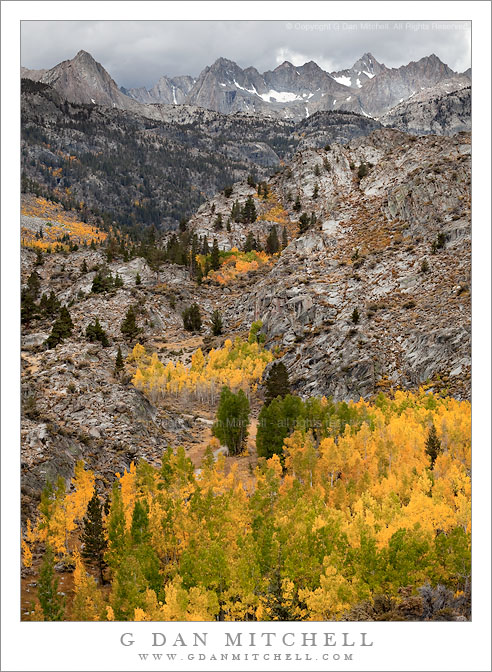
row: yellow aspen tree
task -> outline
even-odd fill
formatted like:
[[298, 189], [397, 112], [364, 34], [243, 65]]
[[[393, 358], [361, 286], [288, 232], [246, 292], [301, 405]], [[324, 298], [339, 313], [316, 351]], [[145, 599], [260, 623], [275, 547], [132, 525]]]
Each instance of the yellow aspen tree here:
[[121, 489], [121, 495], [124, 509], [126, 528], [128, 532], [131, 525], [132, 516], [136, 498], [136, 465], [132, 460], [129, 471], [125, 471], [123, 475], [119, 478]]

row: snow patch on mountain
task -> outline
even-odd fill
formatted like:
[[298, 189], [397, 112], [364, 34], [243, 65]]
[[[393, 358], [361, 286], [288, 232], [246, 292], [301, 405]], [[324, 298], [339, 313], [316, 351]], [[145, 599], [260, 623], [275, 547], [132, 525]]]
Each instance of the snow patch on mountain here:
[[337, 77], [333, 76], [333, 78], [336, 82], [345, 86], [351, 87], [351, 81], [350, 77], [344, 76], [339, 76]]
[[302, 96], [298, 96], [297, 94], [291, 92], [283, 91], [279, 92], [272, 89], [266, 93], [262, 94], [257, 94], [266, 102], [270, 102], [272, 98], [276, 102], [284, 103], [287, 102], [292, 102], [298, 100], [302, 100]]

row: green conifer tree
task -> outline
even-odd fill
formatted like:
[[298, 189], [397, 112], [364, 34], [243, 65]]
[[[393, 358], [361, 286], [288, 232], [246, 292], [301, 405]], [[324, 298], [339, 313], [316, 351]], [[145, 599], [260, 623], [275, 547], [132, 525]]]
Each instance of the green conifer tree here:
[[128, 309], [120, 328], [121, 333], [130, 340], [134, 339], [140, 332], [142, 330], [137, 326], [136, 319], [136, 312], [133, 306], [130, 306]]
[[122, 354], [121, 348], [122, 347], [118, 346], [117, 357], [116, 355], [115, 366], [115, 375], [119, 375], [124, 368], [124, 362]]
[[244, 244], [243, 251], [246, 252], [251, 252], [251, 251], [256, 249], [256, 241], [252, 232], [250, 232], [252, 231], [248, 232], [246, 240]]
[[220, 268], [220, 256], [218, 244], [217, 239], [214, 238], [213, 243], [211, 255], [210, 262], [211, 269], [215, 271]]
[[217, 419], [212, 429], [212, 433], [223, 443], [227, 446], [230, 455], [236, 455], [241, 452], [247, 440], [249, 419], [249, 402], [244, 392], [241, 388], [236, 395], [225, 385], [222, 389], [219, 405], [217, 412]]
[[125, 526], [125, 518], [124, 509], [119, 482], [114, 480], [112, 488], [110, 511], [107, 523], [108, 537], [108, 549], [106, 553], [105, 558], [108, 564], [114, 570], [124, 557], [127, 541]]
[[218, 336], [222, 334], [223, 327], [223, 323], [221, 314], [219, 310], [215, 309], [212, 315], [211, 323], [212, 331], [213, 336]]
[[59, 316], [53, 325], [51, 333], [45, 343], [49, 350], [55, 347], [71, 335], [73, 328], [73, 324], [68, 310], [64, 305], [60, 311]]
[[143, 502], [137, 500], [134, 506], [132, 517], [131, 532], [132, 541], [135, 546], [147, 542], [149, 538], [149, 521], [146, 507]]
[[107, 546], [107, 542], [104, 530], [102, 512], [102, 504], [96, 491], [89, 502], [86, 514], [83, 520], [83, 527], [81, 535], [81, 540], [83, 545], [81, 555], [86, 559], [94, 563], [99, 571], [101, 584], [104, 583], [103, 571], [106, 564], [104, 557]]
[[100, 324], [97, 316], [95, 322], [88, 325], [86, 329], [86, 336], [90, 342], [100, 341], [103, 347], [109, 347], [109, 340], [107, 334]]
[[441, 442], [438, 438], [436, 429], [433, 423], [430, 428], [428, 436], [426, 440], [425, 449], [426, 454], [430, 457], [430, 467], [431, 471], [434, 467], [434, 464], [438, 456], [442, 451]]
[[290, 386], [287, 368], [285, 366], [283, 362], [275, 362], [270, 369], [266, 382], [266, 386], [265, 403], [268, 405], [274, 399], [279, 396], [283, 398], [290, 393]]
[[306, 232], [309, 226], [310, 221], [309, 217], [307, 213], [303, 213], [299, 219], [299, 230], [301, 234]]
[[280, 245], [277, 233], [277, 229], [274, 225], [270, 230], [266, 242], [265, 249], [268, 254], [274, 254], [278, 252], [280, 248]]

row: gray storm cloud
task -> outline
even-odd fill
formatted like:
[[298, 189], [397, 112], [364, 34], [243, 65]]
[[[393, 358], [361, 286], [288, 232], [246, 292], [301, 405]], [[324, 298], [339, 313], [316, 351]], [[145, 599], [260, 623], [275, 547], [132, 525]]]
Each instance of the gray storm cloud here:
[[453, 69], [460, 72], [471, 66], [471, 27], [469, 22], [455, 21], [368, 22], [364, 21], [168, 21], [23, 21], [21, 28], [21, 64], [29, 69], [49, 68], [63, 60], [72, 58], [81, 49], [88, 51], [105, 67], [118, 84], [126, 87], [143, 86], [150, 87], [163, 75], [171, 76], [185, 74], [195, 76], [220, 56], [236, 61], [243, 68], [252, 65], [261, 72], [274, 68], [286, 59], [298, 66], [312, 59], [328, 71], [349, 68], [364, 52], [371, 52], [375, 58], [389, 67], [396, 67], [434, 53]]

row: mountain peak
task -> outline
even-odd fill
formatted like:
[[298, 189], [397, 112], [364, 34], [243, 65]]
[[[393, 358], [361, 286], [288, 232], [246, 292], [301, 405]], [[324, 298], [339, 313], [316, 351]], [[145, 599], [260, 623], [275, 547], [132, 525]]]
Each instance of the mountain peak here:
[[229, 59], [222, 57], [218, 57], [210, 67], [211, 70], [215, 70], [227, 67], [233, 66], [234, 68], [238, 68], [237, 64], [233, 61]]
[[88, 52], [84, 50], [79, 50], [75, 57], [74, 57], [73, 61], [85, 60], [86, 61], [95, 62], [95, 60], [92, 55]]
[[292, 68], [294, 67], [292, 63], [286, 60], [283, 63], [276, 67], [274, 71], [277, 71], [281, 69]]
[[318, 71], [323, 69], [315, 62], [316, 61], [311, 60], [307, 62], [302, 66], [301, 67], [307, 70], [314, 70]]

